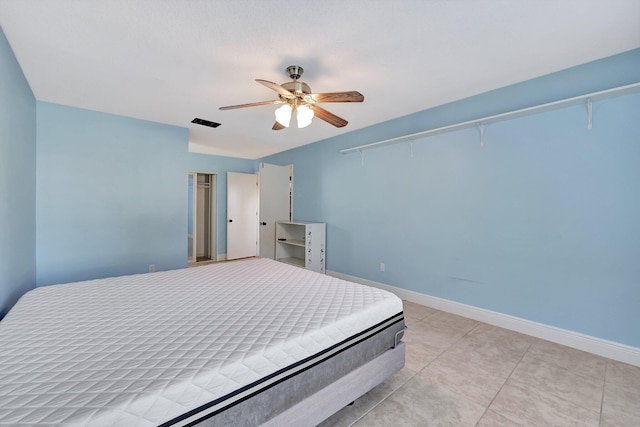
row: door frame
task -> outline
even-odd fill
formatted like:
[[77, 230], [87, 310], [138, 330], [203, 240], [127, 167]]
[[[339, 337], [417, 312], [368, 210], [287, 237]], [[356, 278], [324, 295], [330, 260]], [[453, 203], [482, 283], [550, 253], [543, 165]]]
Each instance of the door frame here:
[[192, 211], [193, 230], [192, 247], [192, 258], [188, 258], [188, 250], [187, 255], [188, 263], [197, 263], [197, 203], [198, 199], [197, 192], [197, 174], [210, 175], [209, 197], [210, 203], [210, 222], [209, 227], [210, 231], [209, 242], [209, 252], [211, 261], [218, 261], [217, 248], [217, 173], [209, 171], [188, 171], [188, 177], [193, 175], [194, 189]]

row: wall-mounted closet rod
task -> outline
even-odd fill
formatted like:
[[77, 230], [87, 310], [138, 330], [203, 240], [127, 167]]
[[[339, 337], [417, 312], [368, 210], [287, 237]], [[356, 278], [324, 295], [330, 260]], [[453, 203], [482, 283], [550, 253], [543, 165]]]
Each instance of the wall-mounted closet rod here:
[[587, 103], [589, 118], [589, 125], [591, 122], [591, 102], [625, 95], [640, 92], [640, 82], [628, 85], [609, 89], [552, 102], [494, 115], [445, 126], [398, 137], [341, 150], [340, 152], [344, 154], [361, 151], [382, 146], [398, 143], [441, 134], [453, 131], [465, 129], [473, 127], [482, 126], [482, 131], [487, 124], [511, 119], [571, 106]]

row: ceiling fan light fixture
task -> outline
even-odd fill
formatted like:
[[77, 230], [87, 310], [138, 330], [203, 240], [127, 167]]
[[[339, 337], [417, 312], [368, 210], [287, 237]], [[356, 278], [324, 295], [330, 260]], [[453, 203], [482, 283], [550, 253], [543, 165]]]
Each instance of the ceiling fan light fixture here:
[[285, 104], [275, 110], [275, 115], [276, 121], [285, 127], [289, 127], [290, 122], [292, 113], [292, 108], [290, 104]]
[[301, 105], [296, 108], [297, 112], [296, 116], [297, 118], [298, 128], [302, 128], [306, 127], [310, 125], [314, 116], [314, 112], [309, 106], [305, 105]]

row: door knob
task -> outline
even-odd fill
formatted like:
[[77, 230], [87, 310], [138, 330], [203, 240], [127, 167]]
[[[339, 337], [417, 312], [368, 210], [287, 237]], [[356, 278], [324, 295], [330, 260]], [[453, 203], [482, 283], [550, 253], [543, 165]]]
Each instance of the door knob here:
[[231, 219], [228, 220], [229, 224], [230, 223], [234, 221]]
[[265, 222], [261, 222], [262, 227], [263, 226], [266, 226], [268, 224]]

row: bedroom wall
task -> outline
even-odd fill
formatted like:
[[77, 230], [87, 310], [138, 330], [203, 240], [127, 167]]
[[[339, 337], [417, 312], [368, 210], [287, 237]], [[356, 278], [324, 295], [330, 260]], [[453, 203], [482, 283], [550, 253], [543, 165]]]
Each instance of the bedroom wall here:
[[30, 88], [1, 28], [0, 29], [0, 213], [0, 320], [23, 293], [35, 287], [36, 260], [35, 207], [36, 200], [35, 189], [36, 163], [36, 101]]
[[[408, 143], [365, 151], [364, 166], [358, 153], [343, 155], [339, 150], [484, 116], [640, 81], [640, 49], [427, 110], [263, 159], [276, 164], [293, 163], [296, 173], [294, 204], [297, 219], [327, 222], [327, 269], [640, 348], [640, 257], [640, 93], [594, 103], [593, 130], [587, 130], [586, 106], [582, 105], [490, 125], [486, 129], [484, 147], [480, 146], [478, 129], [469, 129], [413, 142], [413, 157]], [[379, 272], [379, 263], [385, 262], [386, 272]]]
[[37, 286], [103, 277], [147, 272], [150, 264], [154, 264], [157, 271], [186, 267], [187, 225], [187, 167], [188, 129], [37, 101], [37, 178], [36, 182]]
[[217, 233], [216, 238], [217, 256], [226, 255], [226, 224], [227, 182], [227, 172], [255, 173], [257, 162], [253, 160], [194, 153], [188, 153], [188, 159], [189, 171], [213, 174], [217, 175], [216, 185], [217, 203], [217, 212], [216, 225]]

